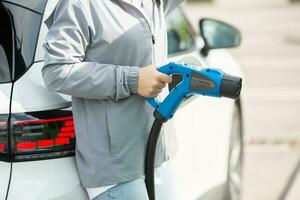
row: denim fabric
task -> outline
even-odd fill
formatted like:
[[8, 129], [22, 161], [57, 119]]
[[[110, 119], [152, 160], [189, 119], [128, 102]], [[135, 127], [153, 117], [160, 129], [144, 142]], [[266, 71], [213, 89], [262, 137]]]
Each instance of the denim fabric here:
[[[144, 177], [139, 179], [122, 183], [115, 186], [103, 193], [94, 198], [93, 200], [148, 200], [148, 197]], [[169, 162], [167, 163], [163, 163], [167, 165], [162, 167], [156, 168], [155, 180], [156, 190], [156, 200], [176, 200], [176, 190], [175, 186], [173, 169]]]
[[141, 178], [136, 180], [122, 183], [116, 186], [97, 196], [94, 200], [126, 200], [148, 200], [147, 192], [144, 180], [145, 179]]

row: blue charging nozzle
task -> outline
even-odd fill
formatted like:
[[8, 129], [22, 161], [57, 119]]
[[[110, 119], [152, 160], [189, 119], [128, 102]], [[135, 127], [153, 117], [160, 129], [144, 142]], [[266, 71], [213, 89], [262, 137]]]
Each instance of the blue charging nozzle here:
[[173, 117], [174, 114], [181, 103], [186, 97], [192, 94], [198, 94], [207, 96], [218, 97], [222, 97], [222, 96], [235, 99], [239, 96], [242, 84], [242, 79], [238, 77], [231, 76], [226, 74], [221, 70], [217, 69], [212, 69], [208, 68], [200, 70], [193, 66], [174, 63], [172, 62], [159, 68], [158, 67], [158, 71], [165, 74], [170, 75], [178, 74], [182, 77], [182, 81], [173, 88], [163, 102], [161, 102], [155, 98], [148, 98], [147, 100], [154, 109], [161, 114], [161, 116], [167, 120]]

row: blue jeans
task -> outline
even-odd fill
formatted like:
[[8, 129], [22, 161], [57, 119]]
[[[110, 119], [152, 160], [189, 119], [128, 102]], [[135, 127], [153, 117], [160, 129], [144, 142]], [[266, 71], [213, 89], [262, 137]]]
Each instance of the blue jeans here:
[[[110, 189], [94, 198], [93, 200], [148, 200], [148, 197], [144, 177], [139, 179], [118, 184]], [[175, 188], [173, 172], [172, 168], [169, 166], [168, 162], [166, 168], [159, 168], [155, 170], [156, 176], [155, 184], [156, 188], [156, 200], [176, 200]]]

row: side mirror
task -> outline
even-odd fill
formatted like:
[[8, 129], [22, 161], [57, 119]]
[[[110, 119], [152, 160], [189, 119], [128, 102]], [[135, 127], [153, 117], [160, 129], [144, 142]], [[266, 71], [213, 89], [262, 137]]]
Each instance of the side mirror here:
[[205, 44], [203, 48], [201, 49], [201, 53], [205, 56], [207, 56], [210, 50], [213, 49], [230, 48], [239, 46], [241, 42], [241, 35], [240, 31], [236, 28], [224, 22], [213, 19], [205, 18], [199, 21], [199, 26], [201, 35], [203, 38]]

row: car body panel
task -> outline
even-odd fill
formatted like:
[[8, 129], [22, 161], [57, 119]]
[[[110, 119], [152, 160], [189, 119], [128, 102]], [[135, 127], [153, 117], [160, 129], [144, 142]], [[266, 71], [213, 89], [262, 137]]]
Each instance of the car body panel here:
[[[179, 150], [175, 158], [176, 164], [176, 177], [181, 178], [175, 182], [180, 187], [179, 199], [184, 199], [188, 194], [188, 199], [196, 199], [215, 186], [226, 182], [227, 174], [227, 165], [228, 139], [230, 132], [230, 127], [229, 127], [231, 116], [229, 114], [232, 106], [232, 102], [222, 102], [217, 99], [208, 99], [198, 98], [192, 103], [184, 107], [178, 111], [174, 119], [176, 133], [179, 143]], [[220, 123], [216, 124], [216, 123], [224, 119], [229, 119]], [[206, 113], [201, 115], [200, 113]], [[187, 121], [187, 115], [189, 118]]]
[[[80, 183], [74, 157], [70, 157], [66, 158], [63, 158], [47, 160], [20, 162], [12, 163], [12, 169], [13, 169], [8, 199], [14, 200], [19, 199], [37, 200], [46, 199], [64, 200], [69, 199], [76, 200], [81, 200], [88, 199], [87, 195]], [[11, 112], [15, 113], [32, 112], [59, 109], [65, 108], [71, 106], [71, 96], [53, 92], [48, 90], [45, 85], [42, 77], [41, 70], [43, 66], [43, 56], [42, 41], [44, 41], [47, 31], [43, 22], [42, 24], [37, 44], [36, 51], [36, 55], [41, 55], [42, 57], [35, 56], [34, 61], [31, 66], [24, 75], [17, 79], [14, 85], [12, 100]]]
[[75, 161], [73, 157], [65, 158], [47, 160], [30, 162], [22, 162], [13, 164], [13, 172], [12, 174], [8, 200], [14, 200], [18, 199], [27, 200], [40, 200], [44, 199], [67, 200], [83, 200], [88, 198], [83, 188], [81, 187], [76, 166]]
[[[227, 179], [227, 158], [232, 115], [234, 106], [234, 100], [199, 96], [194, 95], [181, 106], [174, 117], [173, 122], [175, 126], [176, 135], [178, 143], [178, 151], [173, 163], [175, 169], [177, 190], [178, 199], [197, 199], [213, 188], [219, 185], [224, 185]], [[177, 60], [181, 62], [203, 67], [208, 67], [207, 62], [195, 51], [192, 53], [177, 57], [173, 57], [172, 60]], [[229, 70], [221, 67], [218, 67], [225, 71]]]
[[14, 87], [12, 99], [12, 113], [29, 112], [44, 110], [48, 110], [69, 107], [71, 106], [71, 97], [67, 95], [57, 93], [49, 91], [46, 87], [42, 78], [41, 71], [43, 66], [43, 62], [37, 62], [39, 63], [34, 63], [32, 67], [20, 78], [14, 83]]
[[[1, 157], [5, 155], [0, 155], [0, 199], [5, 199], [9, 183], [10, 177], [11, 167], [11, 163], [2, 161]], [[6, 83], [4, 84], [0, 84], [0, 115], [9, 115], [10, 101], [11, 92], [12, 84], [10, 83]]]
[[9, 183], [10, 176], [11, 164], [11, 163], [4, 162], [0, 161], [0, 178], [1, 176], [0, 181], [0, 199], [3, 200], [5, 199]]
[[0, 83], [0, 114], [9, 114], [10, 104], [11, 91], [12, 87], [12, 83], [8, 83], [2, 84]]

